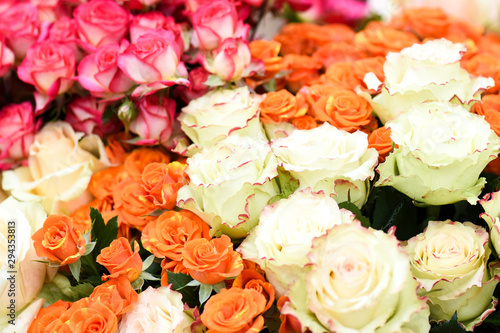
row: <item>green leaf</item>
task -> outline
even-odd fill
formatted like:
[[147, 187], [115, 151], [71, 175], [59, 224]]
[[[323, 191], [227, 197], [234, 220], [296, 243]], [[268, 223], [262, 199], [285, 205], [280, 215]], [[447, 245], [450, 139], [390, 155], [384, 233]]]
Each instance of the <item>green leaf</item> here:
[[363, 215], [359, 209], [354, 203], [347, 201], [346, 201], [339, 204], [339, 208], [343, 208], [348, 210], [355, 214], [356, 218], [357, 219], [361, 222], [363, 226], [367, 228], [370, 227], [370, 222], [368, 218], [364, 216]]
[[132, 284], [131, 284], [134, 290], [138, 290], [141, 289], [144, 284], [144, 279], [140, 277], [137, 278], [137, 279], [132, 282]]
[[169, 210], [160, 209], [156, 209], [154, 210], [150, 213], [144, 216], [151, 216], [156, 217], [161, 215], [165, 212]]
[[278, 167], [278, 173], [277, 182], [280, 189], [280, 194], [277, 195], [271, 198], [268, 204], [271, 204], [282, 199], [285, 199], [295, 192], [295, 191], [299, 186], [299, 181], [293, 178], [289, 172], [282, 167]]
[[178, 290], [184, 288], [189, 282], [193, 280], [189, 275], [182, 273], [173, 273], [169, 271], [167, 271], [168, 279], [168, 283], [173, 285], [172, 286], [172, 290]]
[[80, 281], [79, 280], [81, 268], [81, 263], [80, 259], [68, 265], [72, 274], [76, 281]]
[[188, 304], [192, 309], [196, 306], [200, 307], [199, 298], [199, 293], [196, 289], [199, 287], [195, 286], [187, 286], [189, 282], [193, 280], [190, 276], [182, 273], [173, 273], [167, 270], [169, 284], [172, 284], [172, 289], [181, 293], [183, 302]]
[[264, 84], [263, 86], [267, 93], [268, 92], [272, 92], [276, 91], [276, 78], [275, 80], [274, 78], [269, 81], [265, 83]]
[[191, 281], [184, 286], [191, 286], [196, 287], [201, 285], [201, 282], [200, 282], [196, 280], [193, 280]]
[[226, 288], [225, 282], [223, 281], [218, 283], [214, 285], [213, 284], [213, 288], [216, 293], [220, 293], [220, 291], [224, 288]]
[[90, 296], [92, 293], [94, 289], [94, 285], [90, 284], [92, 283], [84, 282], [86, 283], [81, 283], [71, 287], [70, 288], [75, 294], [77, 297], [77, 299], [79, 299]]
[[200, 285], [199, 296], [199, 300], [200, 304], [202, 304], [206, 302], [210, 296], [211, 294], [213, 289], [213, 285], [202, 284]]
[[91, 253], [95, 246], [95, 242], [88, 242], [86, 245], [85, 251], [83, 255], [81, 256], [85, 256]]
[[92, 222], [91, 233], [91, 241], [96, 243], [94, 250], [94, 257], [95, 259], [102, 249], [109, 246], [113, 240], [117, 238], [118, 230], [117, 217], [112, 218], [107, 224], [105, 224], [101, 214], [98, 210], [91, 207], [90, 210], [90, 217]]
[[435, 333], [457, 333], [468, 332], [458, 323], [457, 318], [457, 314], [456, 311], [452, 318], [448, 321], [443, 322], [438, 324], [434, 327], [431, 328], [430, 332]]
[[141, 271], [140, 277], [144, 279], [144, 280], [159, 281], [160, 281], [160, 279], [145, 271], [143, 271], [142, 273]]
[[143, 271], [147, 270], [149, 268], [153, 262], [155, 258], [155, 256], [154, 255], [150, 255], [149, 257], [144, 260], [142, 270]]
[[215, 75], [209, 75], [207, 79], [204, 83], [206, 85], [210, 87], [214, 87], [223, 86], [226, 84], [226, 81], [222, 80], [219, 76]]

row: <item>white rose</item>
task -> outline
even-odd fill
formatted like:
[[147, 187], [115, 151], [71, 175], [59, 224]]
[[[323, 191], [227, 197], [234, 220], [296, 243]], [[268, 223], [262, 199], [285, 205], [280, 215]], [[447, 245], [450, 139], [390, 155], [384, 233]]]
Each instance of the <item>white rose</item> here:
[[30, 148], [30, 155], [28, 161], [28, 167], [21, 167], [14, 170], [4, 172], [2, 184], [3, 189], [10, 192], [12, 196], [22, 201], [36, 201], [42, 204], [47, 213], [52, 214], [62, 213], [68, 214], [82, 205], [91, 201], [91, 195], [86, 190], [92, 174], [109, 165], [109, 161], [106, 155], [102, 141], [95, 135], [84, 136], [84, 134], [79, 132], [75, 133], [71, 126], [65, 122], [59, 121], [46, 124], [36, 135], [34, 142]]
[[340, 203], [349, 199], [360, 208], [365, 204], [369, 187], [369, 181], [374, 175], [374, 169], [378, 162], [378, 154], [376, 150], [368, 147], [367, 135], [362, 132], [349, 133], [338, 129], [325, 122], [322, 126], [309, 130], [295, 130], [288, 137], [276, 139], [272, 143], [272, 149], [278, 159], [279, 164], [291, 173], [292, 177], [299, 180], [300, 184], [299, 189], [310, 187], [316, 192], [321, 191], [332, 195]]
[[395, 236], [386, 234], [379, 230], [366, 229], [358, 223], [336, 225], [324, 235], [315, 239], [312, 245], [312, 250], [308, 256], [312, 263], [312, 267], [305, 277], [293, 284], [287, 294], [290, 300], [282, 309], [282, 313], [294, 316], [300, 321], [303, 331], [308, 327], [313, 333], [332, 332], [427, 332], [431, 329], [428, 320], [429, 311], [425, 299], [418, 296], [416, 290], [418, 285], [411, 275], [408, 257], [399, 247], [399, 243]]
[[177, 196], [177, 205], [182, 208], [190, 210], [198, 215], [211, 226], [211, 235], [217, 235], [226, 234], [233, 238], [243, 238], [258, 222], [258, 217], [263, 208], [273, 196], [278, 195], [278, 188], [276, 182], [272, 179], [277, 176], [277, 162], [267, 141], [233, 134], [222, 141], [197, 153], [193, 157], [188, 159], [188, 166], [185, 171], [189, 175], [190, 183], [179, 190]]
[[[41, 260], [36, 254], [31, 237], [35, 231], [42, 227], [47, 216], [42, 206], [37, 203], [20, 202], [10, 196], [0, 204], [0, 304], [5, 305], [0, 308], [0, 330], [12, 318], [8, 317], [9, 312], [6, 306], [10, 304], [10, 299], [15, 299], [15, 306], [18, 313], [38, 295], [47, 276], [52, 277], [57, 270], [35, 260]], [[11, 289], [15, 291], [15, 298], [10, 297]], [[15, 282], [15, 289], [11, 287], [11, 282]]]
[[462, 223], [448, 221], [430, 221], [426, 231], [410, 239], [405, 247], [410, 257], [413, 275], [427, 293], [432, 319], [439, 320], [449, 320], [457, 311], [457, 320], [464, 324], [467, 330], [471, 330], [482, 322], [494, 307], [492, 303], [492, 296], [498, 281], [494, 272], [490, 272], [487, 264], [491, 251], [488, 245], [488, 232], [484, 229], [469, 222]]
[[329, 196], [322, 193], [313, 193], [309, 188], [294, 193], [286, 199], [282, 199], [264, 208], [259, 219], [259, 223], [250, 233], [238, 248], [243, 258], [258, 263], [266, 272], [266, 276], [275, 289], [279, 296], [284, 294], [288, 286], [302, 274], [309, 261], [306, 255], [311, 249], [313, 238], [323, 235], [334, 226], [343, 223], [351, 223], [355, 217], [353, 213], [344, 209], [339, 209], [337, 202]]
[[254, 94], [249, 91], [248, 87], [244, 86], [236, 89], [219, 89], [211, 91], [199, 98], [192, 100], [182, 111], [178, 118], [181, 123], [181, 127], [185, 134], [193, 141], [196, 148], [208, 147], [222, 140], [233, 132], [243, 136], [265, 139], [265, 134], [259, 119], [260, 110], [259, 106], [265, 96]]
[[489, 162], [497, 156], [500, 150], [500, 139], [490, 128], [489, 124], [480, 116], [471, 113], [462, 107], [445, 102], [430, 102], [413, 106], [409, 111], [401, 114], [395, 119], [385, 125], [391, 130], [391, 137], [397, 147], [377, 169], [380, 174], [380, 178], [375, 186], [392, 186], [399, 191], [420, 202], [432, 205], [441, 205], [453, 203], [465, 199], [474, 204], [485, 183], [484, 178], [478, 179], [480, 174]]
[[133, 306], [131, 310], [124, 314], [119, 324], [118, 331], [122, 333], [168, 333], [187, 333], [191, 331], [190, 326], [193, 321], [193, 319], [183, 311], [184, 307], [181, 294], [170, 289], [170, 287], [162, 287], [155, 289], [149, 286], [146, 290], [140, 293], [137, 301]]
[[[394, 118], [403, 111], [408, 110], [411, 106], [427, 101], [452, 101], [469, 109], [473, 102], [480, 100], [480, 93], [490, 87], [494, 86], [494, 80], [490, 78], [474, 77], [460, 67], [460, 60], [467, 49], [464, 44], [454, 43], [445, 39], [427, 41], [425, 44], [416, 44], [397, 53], [391, 52], [387, 54], [384, 69], [385, 81], [381, 88], [381, 92], [372, 99], [366, 92], [361, 94], [369, 100], [378, 118], [384, 123]], [[377, 90], [381, 84], [372, 72], [365, 76], [365, 82], [370, 89]]]

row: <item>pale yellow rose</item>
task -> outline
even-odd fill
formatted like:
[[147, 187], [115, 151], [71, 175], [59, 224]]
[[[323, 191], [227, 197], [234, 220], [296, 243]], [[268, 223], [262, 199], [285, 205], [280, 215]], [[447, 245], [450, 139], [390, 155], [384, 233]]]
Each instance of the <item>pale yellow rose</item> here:
[[123, 315], [119, 325], [118, 331], [122, 333], [158, 333], [162, 332], [183, 333], [191, 333], [190, 326], [194, 320], [188, 314], [184, 312], [184, 305], [181, 294], [170, 289], [170, 287], [161, 287], [156, 289], [149, 287], [139, 294], [138, 301], [133, 305], [132, 309]]
[[500, 191], [486, 194], [484, 198], [480, 202], [485, 211], [481, 216], [487, 223], [490, 231], [490, 238], [491, 244], [496, 252], [497, 256], [500, 254]]
[[480, 324], [494, 308], [493, 303], [496, 299], [492, 296], [499, 279], [498, 270], [490, 270], [487, 263], [491, 253], [488, 243], [488, 232], [483, 228], [468, 222], [463, 223], [448, 221], [430, 221], [426, 231], [410, 239], [404, 248], [409, 255], [413, 274], [423, 290], [427, 292], [431, 314], [431, 319], [440, 320], [449, 320], [457, 311], [457, 320], [463, 324], [467, 330], [472, 330], [475, 326]]
[[488, 163], [496, 157], [500, 150], [500, 138], [490, 129], [490, 125], [480, 116], [471, 113], [462, 107], [446, 102], [431, 102], [415, 105], [408, 111], [401, 114], [396, 118], [385, 125], [391, 130], [391, 138], [397, 146], [384, 162], [378, 166], [377, 170], [381, 175], [375, 186], [391, 186], [417, 201], [432, 205], [444, 205], [463, 200], [467, 200], [474, 205], [485, 183], [485, 179], [479, 176]]
[[220, 142], [205, 148], [187, 160], [188, 164], [186, 171], [190, 179], [189, 184], [182, 187], [177, 193], [177, 206], [192, 211], [200, 217], [211, 226], [211, 235], [218, 235], [225, 234], [233, 238], [244, 238], [249, 231], [257, 225], [260, 213], [272, 197], [278, 194], [279, 189], [274, 179], [278, 176], [276, 159], [267, 140], [241, 136], [235, 133]]
[[376, 150], [368, 147], [367, 135], [362, 132], [349, 133], [338, 129], [326, 123], [318, 127], [310, 130], [296, 130], [286, 137], [273, 140], [272, 149], [277, 158], [280, 165], [286, 170], [290, 172], [291, 176], [299, 181], [299, 189], [311, 188], [316, 192], [323, 191], [335, 198], [338, 203], [349, 200], [360, 208], [365, 204], [369, 189], [370, 181], [374, 176], [374, 169], [378, 162], [378, 154]]
[[306, 266], [310, 262], [306, 255], [310, 252], [313, 239], [323, 235], [334, 226], [343, 223], [352, 223], [356, 216], [350, 211], [339, 208], [337, 202], [328, 195], [321, 193], [315, 193], [308, 189], [296, 191], [286, 199], [280, 200], [271, 205], [265, 207], [259, 217], [259, 223], [249, 234], [238, 248], [243, 258], [258, 263], [266, 272], [266, 277], [273, 286], [279, 296], [284, 294], [288, 286], [307, 270]]
[[413, 105], [428, 101], [451, 101], [470, 109], [471, 105], [480, 99], [480, 94], [488, 88], [494, 86], [493, 78], [474, 77], [460, 67], [460, 60], [467, 49], [464, 44], [451, 42], [445, 39], [427, 41], [425, 44], [416, 44], [397, 53], [391, 52], [387, 54], [384, 69], [385, 80], [382, 84], [372, 72], [365, 76], [365, 82], [370, 89], [381, 89], [380, 93], [373, 98], [368, 93], [360, 93], [369, 100], [378, 118], [384, 123], [394, 118], [402, 112], [407, 110]]
[[428, 319], [429, 311], [425, 299], [417, 295], [417, 283], [411, 275], [408, 257], [399, 247], [399, 243], [395, 236], [386, 234], [382, 231], [364, 228], [358, 223], [336, 225], [325, 234], [314, 240], [308, 256], [312, 264], [309, 272], [291, 286], [287, 295], [290, 301], [283, 306], [281, 313], [294, 316], [299, 320], [303, 331], [307, 328], [314, 333], [333, 332], [343, 333], [362, 332], [429, 332], [430, 328]]
[[[11, 299], [15, 299], [15, 305], [18, 313], [37, 296], [41, 289], [45, 280], [53, 277], [57, 270], [37, 261], [42, 259], [36, 255], [31, 237], [43, 224], [47, 216], [41, 204], [30, 202], [20, 202], [10, 196], [0, 204], [0, 304], [5, 305], [0, 308], [0, 329], [7, 324], [9, 311], [7, 307]], [[16, 288], [11, 288], [13, 282]], [[13, 291], [16, 297], [12, 297]]]
[[67, 122], [58, 121], [46, 125], [36, 134], [34, 142], [31, 147], [27, 167], [21, 167], [3, 173], [2, 187], [18, 200], [40, 202], [48, 214], [64, 213], [68, 214], [82, 205], [91, 201], [91, 195], [86, 190], [92, 174], [109, 165], [109, 161], [106, 155], [102, 141], [95, 135], [86, 136], [82, 133], [74, 131]]
[[[260, 109], [260, 104], [265, 96], [251, 93], [247, 86], [234, 89], [216, 89], [198, 98], [191, 101], [182, 111], [178, 118], [181, 123], [182, 130], [195, 144], [188, 149], [196, 151], [203, 147], [208, 147], [222, 140], [232, 133], [237, 133], [241, 136], [250, 136], [256, 138], [265, 139], [264, 131], [259, 119]], [[188, 152], [189, 156], [193, 154]]]

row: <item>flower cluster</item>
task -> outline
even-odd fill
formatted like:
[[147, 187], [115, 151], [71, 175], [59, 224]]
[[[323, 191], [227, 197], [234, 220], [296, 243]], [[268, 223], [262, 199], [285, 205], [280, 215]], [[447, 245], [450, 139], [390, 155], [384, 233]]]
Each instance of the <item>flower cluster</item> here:
[[[164, 0], [3, 0], [0, 9], [0, 304], [15, 304], [0, 311], [1, 332], [250, 332], [425, 332], [459, 326], [467, 331], [496, 324], [500, 277], [500, 181], [491, 173], [500, 175], [500, 37], [488, 29], [461, 20], [435, 8], [402, 7], [385, 22], [370, 18], [364, 1], [291, 0], [271, 2], [259, 0], [170, 1]], [[13, 295], [11, 277], [16, 279]]]

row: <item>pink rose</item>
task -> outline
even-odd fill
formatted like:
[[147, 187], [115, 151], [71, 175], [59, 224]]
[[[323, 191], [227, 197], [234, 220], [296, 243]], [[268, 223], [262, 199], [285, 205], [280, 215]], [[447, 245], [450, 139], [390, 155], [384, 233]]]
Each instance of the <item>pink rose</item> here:
[[10, 69], [14, 63], [15, 57], [14, 53], [5, 45], [5, 39], [4, 37], [0, 35], [0, 77], [4, 76]]
[[0, 119], [3, 119], [0, 123], [0, 170], [7, 170], [11, 168], [18, 162], [28, 157], [30, 147], [34, 140], [34, 136], [41, 124], [40, 120], [35, 122], [32, 105], [28, 102], [17, 104], [11, 104], [0, 109]]
[[45, 22], [55, 22], [66, 14], [64, 9], [59, 0], [30, 0], [31, 4], [37, 7], [40, 21]]
[[120, 46], [114, 42], [105, 46], [98, 48], [96, 52], [85, 57], [81, 61], [78, 65], [78, 82], [95, 97], [116, 98], [122, 97], [124, 93], [131, 89], [136, 83], [128, 78], [118, 66], [117, 61], [120, 51]]
[[5, 12], [17, 2], [17, 0], [0, 0], [0, 13], [4, 13]]
[[119, 4], [131, 9], [136, 10], [141, 10], [157, 4], [161, 2], [163, 0], [116, 0]]
[[132, 43], [135, 43], [139, 37], [143, 35], [150, 30], [162, 29], [174, 32], [176, 42], [178, 45], [180, 50], [184, 50], [184, 40], [181, 29], [175, 22], [174, 17], [166, 17], [160, 12], [147, 12], [149, 13], [139, 14], [135, 16], [130, 25], [130, 39]]
[[182, 52], [176, 42], [174, 33], [161, 29], [147, 31], [147, 33], [139, 37], [136, 43], [130, 45], [118, 58], [118, 66], [126, 75], [136, 82], [142, 85], [133, 92], [133, 96], [138, 96], [142, 94], [150, 94], [156, 91], [180, 82], [188, 82], [184, 79], [178, 79], [179, 76], [187, 76], [187, 72], [183, 64], [180, 60]]
[[128, 12], [114, 1], [110, 0], [94, 0], [87, 3], [82, 4], [75, 9], [73, 14], [78, 26], [80, 38], [85, 42], [94, 47], [102, 46], [112, 42], [119, 42], [124, 38], [127, 32], [130, 17]]
[[202, 96], [208, 91], [210, 87], [205, 84], [208, 78], [210, 73], [206, 71], [206, 69], [202, 67], [198, 67], [189, 71], [189, 76], [188, 78], [190, 83], [189, 87], [180, 85], [175, 88], [175, 93], [179, 95], [187, 104], [192, 100], [193, 100]]
[[78, 34], [78, 29], [75, 20], [68, 17], [62, 17], [53, 23], [49, 30], [48, 40], [51, 40], [57, 42], [62, 43], [70, 47], [73, 51], [77, 60], [81, 59], [84, 56], [78, 45], [79, 41]]
[[174, 100], [164, 96], [150, 95], [140, 99], [137, 105], [138, 115], [136, 119], [131, 122], [129, 127], [130, 131], [140, 136], [142, 140], [135, 143], [137, 144], [149, 145], [151, 144], [166, 143], [170, 137], [172, 133], [174, 117], [176, 109], [176, 104]]
[[243, 75], [245, 70], [251, 63], [251, 53], [248, 44], [243, 41], [232, 38], [226, 38], [223, 42], [216, 50], [212, 51], [212, 54], [204, 59], [203, 64], [206, 70], [219, 76], [223, 81], [231, 81], [240, 79]]
[[29, 3], [19, 3], [12, 6], [4, 12], [0, 12], [0, 34], [5, 36], [7, 45], [15, 54], [17, 59], [23, 59], [25, 56], [28, 48], [38, 40], [41, 30], [41, 25], [39, 21], [37, 8]]
[[47, 41], [33, 44], [28, 50], [26, 56], [17, 70], [18, 75], [21, 80], [34, 86], [39, 94], [34, 94], [37, 101], [37, 111], [42, 110], [50, 100], [67, 91], [73, 84], [72, 78], [75, 73], [75, 56], [73, 52], [69, 47], [59, 43], [51, 41]]
[[121, 123], [118, 121], [109, 121], [104, 124], [102, 118], [108, 104], [104, 102], [99, 102], [95, 97], [79, 97], [72, 100], [67, 106], [67, 114], [65, 120], [67, 122], [72, 126], [75, 131], [79, 132], [83, 132], [88, 135], [93, 133], [98, 135], [102, 138], [108, 134], [114, 132], [121, 127]]
[[199, 46], [203, 50], [212, 50], [218, 48], [224, 39], [234, 37], [238, 26], [238, 16], [234, 5], [226, 0], [214, 0], [216, 1], [203, 3], [196, 11], [193, 15], [192, 20], [194, 31], [194, 36]]

